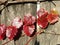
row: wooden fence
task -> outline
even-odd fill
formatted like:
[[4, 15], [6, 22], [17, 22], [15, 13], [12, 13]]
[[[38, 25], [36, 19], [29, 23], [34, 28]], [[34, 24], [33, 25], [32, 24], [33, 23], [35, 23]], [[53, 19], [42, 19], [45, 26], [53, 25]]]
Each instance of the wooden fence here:
[[[14, 2], [14, 1], [12, 2], [12, 0], [8, 0], [8, 2], [10, 5], [6, 7], [6, 8], [1, 11], [1, 13], [0, 13], [0, 24], [6, 24], [6, 26], [8, 26], [11, 25], [11, 23], [14, 18], [14, 17], [18, 16], [21, 17], [23, 19], [24, 14], [29, 13], [30, 12], [32, 15], [36, 16], [36, 11], [37, 11], [37, 3], [36, 4], [37, 0], [33, 1], [31, 0], [31, 1], [27, 0], [27, 2], [29, 1], [29, 2], [34, 2], [34, 3], [25, 3], [23, 4], [23, 3], [20, 4], [20, 2], [26, 2], [26, 0], [16, 0], [17, 2]], [[60, 44], [60, 35], [45, 34], [45, 33], [42, 33], [42, 34], [38, 35], [35, 36], [35, 38], [31, 40], [30, 43], [28, 45], [57, 45]], [[41, 8], [43, 8], [46, 9], [47, 11], [50, 11], [50, 9], [55, 8], [57, 9], [60, 15], [60, 1], [53, 1], [57, 5], [56, 6], [50, 2], [52, 2], [44, 1], [42, 3], [40, 3]], [[19, 39], [16, 40], [16, 41], [13, 40], [6, 44], [5, 45], [25, 45], [26, 43], [31, 38], [25, 35], [24, 37], [19, 37]], [[45, 29], [46, 30], [46, 32], [52, 32], [53, 31], [57, 33], [60, 34], [60, 19], [59, 19], [59, 22], [55, 23], [55, 25], [49, 25], [49, 27], [47, 29]], [[4, 43], [10, 40], [6, 38], [5, 40], [2, 40], [0, 41], [0, 45], [2, 45]], [[0, 7], [1, 10], [4, 7], [4, 5], [2, 5]], [[41, 28], [37, 28], [37, 32], [42, 29]], [[13, 3], [16, 3], [16, 4], [13, 4]], [[6, 1], [6, 0], [5, 0]], [[3, 2], [3, 1], [2, 2]], [[3, 3], [2, 3], [3, 4]], [[10, 3], [11, 3], [11, 4]]]

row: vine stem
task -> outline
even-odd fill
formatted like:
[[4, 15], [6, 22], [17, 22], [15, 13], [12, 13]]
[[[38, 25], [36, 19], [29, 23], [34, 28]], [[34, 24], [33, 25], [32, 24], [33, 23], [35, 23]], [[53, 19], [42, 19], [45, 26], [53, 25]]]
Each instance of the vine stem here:
[[38, 32], [36, 32], [34, 36], [29, 39], [25, 45], [29, 45], [27, 44], [38, 34], [44, 33], [47, 34], [58, 35], [60, 35], [60, 34], [55, 33], [54, 30], [51, 34], [51, 32], [46, 32], [45, 30], [41, 30]]
[[[45, 30], [41, 30], [38, 32], [36, 32], [34, 36], [29, 39], [25, 45], [29, 45], [27, 44], [38, 34], [44, 33], [45, 34], [49, 34], [56, 35], [60, 35], [60, 34], [55, 33], [54, 31], [52, 32], [46, 32]], [[13, 40], [10, 40], [6, 42], [1, 45], [4, 45], [10, 42], [11, 41]], [[26, 34], [22, 34], [21, 37], [24, 37], [25, 35]]]
[[39, 32], [36, 32], [34, 36], [29, 39], [25, 45], [29, 45], [27, 44], [38, 34], [42, 34], [40, 33], [44, 32], [44, 30], [40, 30]]
[[[13, 40], [14, 39], [10, 40], [2, 44], [3, 45], [7, 44], [8, 43]], [[22, 34], [21, 37], [24, 37], [25, 35], [26, 34]]]
[[[42, 33], [43, 31], [42, 29], [41, 31], [35, 33], [35, 34], [32, 38], [31, 36], [31, 40], [30, 38], [25, 45], [26, 45], [38, 34]], [[7, 44], [8, 43], [13, 40], [14, 39], [10, 40], [2, 44], [3, 45]], [[24, 37], [25, 35], [26, 34], [22, 34], [21, 37]]]
[[13, 40], [10, 40], [1, 45], [4, 45], [10, 42], [11, 41]]

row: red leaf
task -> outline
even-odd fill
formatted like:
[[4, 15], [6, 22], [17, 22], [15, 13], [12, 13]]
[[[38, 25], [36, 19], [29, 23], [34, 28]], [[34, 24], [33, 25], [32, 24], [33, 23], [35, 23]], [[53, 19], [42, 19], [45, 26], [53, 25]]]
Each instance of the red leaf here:
[[13, 26], [17, 27], [15, 28], [19, 28], [23, 25], [23, 21], [18, 17], [17, 17], [13, 20], [12, 25]]
[[0, 24], [0, 40], [4, 39], [5, 37], [6, 31], [6, 27], [3, 23], [1, 26]]
[[48, 24], [48, 22], [47, 18], [42, 18], [44, 19], [38, 18], [37, 21], [38, 25], [42, 28], [46, 28]]
[[49, 14], [47, 17], [49, 23], [52, 24], [58, 21], [59, 18], [58, 15], [54, 14]]
[[36, 20], [35, 17], [30, 14], [26, 14], [24, 17], [24, 25], [30, 25], [34, 24]]
[[33, 25], [29, 25], [31, 26], [24, 25], [23, 28], [24, 32], [27, 36], [31, 36], [33, 33], [35, 29], [35, 26]]
[[48, 12], [42, 8], [37, 12], [37, 16], [41, 18], [45, 18], [48, 14]]
[[47, 17], [48, 13], [47, 11], [42, 8], [37, 12], [38, 19], [37, 20], [38, 25], [42, 28], [46, 28], [48, 24], [48, 21], [46, 17]]
[[13, 26], [8, 26], [6, 30], [6, 36], [11, 40], [14, 38], [17, 32], [17, 28]]

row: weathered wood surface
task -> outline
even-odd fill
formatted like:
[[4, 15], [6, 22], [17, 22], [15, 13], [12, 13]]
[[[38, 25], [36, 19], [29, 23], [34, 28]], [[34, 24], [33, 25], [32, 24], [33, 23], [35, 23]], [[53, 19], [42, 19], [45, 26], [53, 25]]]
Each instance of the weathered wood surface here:
[[[56, 35], [48, 34], [40, 34], [42, 35], [37, 35], [37, 42], [39, 42], [39, 45], [55, 45], [60, 44], [60, 35]], [[56, 4], [56, 8], [52, 3], [47, 2], [43, 2], [41, 5], [43, 6], [40, 7], [44, 8], [43, 7], [47, 10], [49, 11], [50, 9], [55, 8], [58, 10], [60, 16], [60, 9], [58, 8], [60, 8], [59, 4], [60, 6], [60, 1], [52, 1]], [[58, 22], [53, 25], [49, 25], [47, 29], [45, 29], [47, 33], [48, 32], [53, 32], [54, 31], [56, 33], [60, 34], [60, 19], [59, 17], [59, 22]], [[43, 3], [44, 3], [44, 4], [43, 5]], [[37, 29], [38, 29], [38, 28], [37, 27]], [[39, 30], [40, 30], [40, 29], [39, 28]]]
[[[18, 16], [22, 18], [23, 19], [24, 14], [29, 13], [29, 11], [32, 15], [36, 16], [36, 8], [37, 10], [36, 4], [28, 3], [26, 4], [21, 4], [11, 5], [3, 10], [1, 14], [0, 15], [0, 24], [6, 24], [7, 26], [11, 25], [11, 23], [14, 18], [14, 17]], [[60, 36], [56, 35], [48, 34], [43, 34], [45, 33], [38, 35], [27, 45], [55, 45], [60, 44]], [[41, 8], [44, 8], [49, 11], [51, 10], [49, 9], [56, 8], [58, 11], [60, 15], [60, 1], [53, 1], [56, 5], [58, 7], [55, 7], [52, 3], [45, 1], [47, 2], [42, 2], [41, 4]], [[13, 40], [5, 45], [23, 45], [31, 38], [25, 35], [24, 37], [20, 37], [19, 39], [15, 41]], [[53, 31], [57, 33], [60, 33], [60, 24], [58, 23], [60, 23], [60, 19], [59, 18], [59, 22], [56, 23], [54, 24], [56, 25], [49, 25], [47, 29], [46, 30], [45, 28], [46, 32], [50, 32]], [[10, 39], [5, 38], [7, 39], [0, 41], [0, 45], [9, 40]], [[37, 28], [37, 31], [42, 30], [39, 28]], [[0, 6], [0, 8], [2, 7], [4, 6]], [[13, 0], [8, 0], [11, 1]], [[23, 31], [23, 33], [24, 33], [24, 32]]]
[[[1, 14], [0, 17], [1, 15], [1, 24], [6, 24], [7, 26], [11, 25], [11, 23], [14, 18], [14, 17], [18, 16], [23, 19], [23, 16], [28, 13], [30, 13], [35, 16], [36, 16], [36, 4], [32, 4], [28, 3], [30, 4], [21, 4], [11, 5], [4, 9]], [[27, 36], [23, 36], [25, 37], [20, 37], [19, 39], [15, 41], [13, 40], [6, 44], [4, 45], [23, 45], [31, 38]], [[28, 44], [31, 45], [35, 45], [35, 43], [36, 37]], [[10, 40], [6, 38], [5, 40], [1, 41], [3, 43], [0, 43], [0, 45]], [[11, 1], [13, 0], [8, 0]], [[33, 10], [34, 8], [34, 12]], [[2, 5], [2, 7], [3, 7], [3, 6]]]

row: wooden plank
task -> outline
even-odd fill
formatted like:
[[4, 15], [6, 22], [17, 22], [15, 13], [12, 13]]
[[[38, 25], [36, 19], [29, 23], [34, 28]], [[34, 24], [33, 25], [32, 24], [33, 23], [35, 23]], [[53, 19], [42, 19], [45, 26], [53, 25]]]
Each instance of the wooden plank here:
[[[6, 15], [5, 11], [7, 10], [3, 10], [1, 13], [1, 24], [5, 24], [6, 26], [6, 16], [4, 15]], [[6, 42], [6, 40], [2, 40], [2, 41], [1, 45]], [[3, 9], [3, 6], [2, 7]]]
[[[1, 23], [1, 13], [0, 15], [0, 25]], [[2, 44], [2, 40], [0, 40], [0, 45]], [[0, 10], [1, 8], [3, 6], [0, 6]]]
[[[1, 23], [4, 23], [5, 24], [6, 23], [7, 26], [11, 25], [11, 23], [14, 18], [14, 17], [19, 16], [19, 17], [23, 18], [23, 16], [25, 13], [28, 13], [28, 10], [29, 10], [29, 12], [31, 12], [33, 15], [36, 15], [36, 10], [34, 8], [36, 8], [36, 5], [35, 4], [31, 4], [31, 7], [28, 7], [29, 4], [27, 5], [27, 4], [26, 5], [21, 4], [21, 5], [14, 5], [14, 6], [12, 5], [6, 8], [5, 10], [2, 11], [3, 13], [2, 13], [3, 18], [1, 17]], [[15, 41], [15, 43], [14, 43], [14, 40], [13, 40], [5, 45], [24, 45], [28, 39], [30, 39], [31, 38], [26, 36], [24, 37], [19, 38], [18, 40]], [[35, 39], [34, 39], [29, 43], [29, 45], [34, 45]], [[2, 41], [2, 44], [8, 41], [8, 39], [6, 39]], [[34, 11], [31, 10], [34, 9]], [[20, 7], [18, 8], [18, 7]], [[24, 40], [26, 40], [24, 41]], [[20, 42], [22, 42], [20, 43]], [[27, 7], [26, 6], [27, 6]], [[28, 7], [28, 8], [27, 7]], [[31, 44], [30, 44], [31, 43]]]
[[[39, 44], [40, 45], [50, 45], [50, 41], [51, 35], [49, 34], [39, 34], [41, 35], [37, 35], [37, 41]], [[39, 8], [43, 8], [50, 12], [50, 6], [51, 4], [47, 1], [45, 2], [40, 3], [40, 5], [41, 7]], [[38, 32], [40, 30], [44, 30], [39, 27], [37, 27]], [[43, 29], [47, 31], [48, 29]], [[49, 28], [50, 31], [50, 26]], [[51, 27], [51, 29], [52, 29], [52, 28]]]
[[[15, 11], [15, 15], [17, 16], [14, 17], [20, 17], [23, 21], [24, 11], [23, 12], [24, 8], [23, 9], [24, 5], [22, 4], [18, 4], [20, 5], [15, 5], [15, 9], [14, 7]], [[21, 37], [21, 32], [19, 32], [19, 37], [18, 35], [16, 39], [15, 37], [15, 45], [23, 45], [23, 44], [24, 40], [23, 42], [24, 38], [25, 37]], [[19, 30], [21, 30], [20, 28]]]
[[[55, 45], [60, 44], [60, 34], [58, 37], [58, 35], [46, 34], [40, 34], [42, 35], [37, 35], [37, 41], [39, 44], [40, 45]], [[60, 1], [55, 1], [53, 2], [57, 5], [55, 7], [52, 3], [48, 2], [44, 2], [41, 4], [40, 4], [42, 8], [44, 8], [49, 11], [50, 10], [54, 8], [56, 8], [58, 11], [59, 13], [60, 11], [59, 7], [60, 8], [59, 4], [60, 5], [59, 3]], [[45, 28], [46, 32], [50, 32], [54, 31], [56, 33], [60, 33], [60, 24], [59, 26], [60, 22], [60, 18], [59, 17], [59, 21], [53, 25], [49, 25], [47, 29], [46, 30]], [[37, 29], [40, 30], [42, 28]], [[60, 16], [60, 13], [59, 14]]]
[[[53, 1], [56, 5], [56, 7], [55, 6], [51, 4], [51, 8], [57, 8], [56, 9], [58, 12], [60, 16], [60, 8], [59, 10], [60, 6], [60, 3], [59, 5], [60, 1]], [[54, 30], [56, 33], [60, 33], [60, 24], [59, 26], [60, 22], [60, 17], [59, 20], [56, 24], [55, 23]], [[55, 45], [60, 44], [60, 36], [55, 37], [55, 40], [53, 40], [52, 39], [51, 44], [55, 42], [52, 41], [56, 41]]]
[[[2, 16], [4, 16], [4, 18], [1, 17], [2, 20], [1, 20], [1, 23], [5, 22], [6, 26], [8, 26], [11, 25], [11, 21], [13, 20], [14, 16], [16, 15], [14, 14], [14, 9], [13, 6], [8, 7], [6, 9], [2, 11]], [[16, 45], [14, 44], [14, 40], [11, 41], [8, 43], [4, 45]], [[10, 40], [6, 38], [5, 40], [2, 41], [2, 44]], [[11, 12], [13, 12], [11, 13]], [[11, 15], [13, 15], [11, 16]], [[13, 18], [12, 17], [13, 16]], [[10, 10], [9, 10], [10, 9]], [[9, 11], [8, 10], [9, 10]]]
[[[30, 3], [29, 4], [24, 4], [25, 5], [21, 4], [21, 5], [16, 5], [16, 10], [17, 12], [16, 12], [16, 16], [18, 16], [21, 17], [23, 19], [24, 15], [28, 13], [32, 13], [35, 16], [36, 15], [36, 5], [35, 4], [30, 4]], [[31, 38], [25, 35], [24, 37], [20, 37], [19, 39], [15, 41], [16, 45], [25, 45], [27, 42]], [[28, 45], [34, 45], [35, 43], [34, 43], [36, 38], [32, 40]], [[34, 9], [34, 11], [31, 10]], [[24, 34], [24, 31], [23, 34]], [[18, 7], [20, 7], [18, 8]], [[21, 8], [19, 9], [19, 8]], [[17, 10], [18, 10], [18, 11]]]

